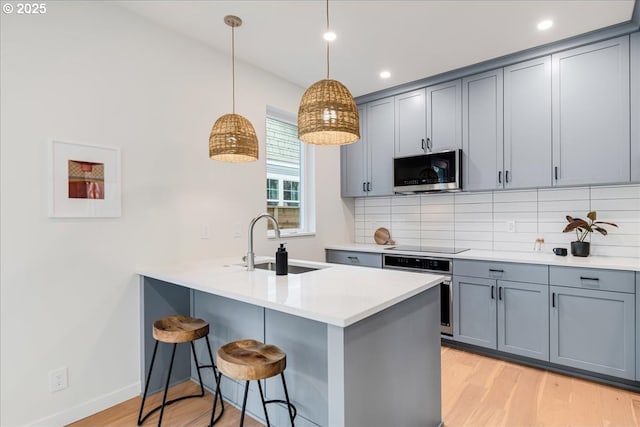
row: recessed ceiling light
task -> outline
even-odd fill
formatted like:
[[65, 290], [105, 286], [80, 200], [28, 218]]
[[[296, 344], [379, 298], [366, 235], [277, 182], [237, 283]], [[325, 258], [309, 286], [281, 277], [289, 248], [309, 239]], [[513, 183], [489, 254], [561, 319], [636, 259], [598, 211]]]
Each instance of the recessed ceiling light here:
[[385, 71], [380, 72], [379, 76], [383, 79], [388, 79], [391, 75], [391, 73], [390, 72], [385, 70]]
[[538, 30], [544, 31], [552, 27], [553, 25], [553, 21], [548, 19], [546, 20], [540, 21], [537, 25]]
[[335, 33], [331, 31], [327, 31], [327, 32], [323, 34], [323, 38], [327, 41], [334, 41], [336, 38], [337, 37]]

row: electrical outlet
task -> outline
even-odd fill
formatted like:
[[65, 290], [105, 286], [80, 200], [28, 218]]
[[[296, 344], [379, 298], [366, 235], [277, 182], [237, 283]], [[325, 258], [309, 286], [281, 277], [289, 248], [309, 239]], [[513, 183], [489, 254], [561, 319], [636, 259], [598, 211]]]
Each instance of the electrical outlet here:
[[68, 374], [67, 367], [63, 367], [58, 369], [50, 371], [49, 374], [49, 391], [53, 393], [67, 388], [68, 386]]
[[200, 225], [200, 239], [209, 239], [210, 233], [210, 229], [209, 224], [204, 223]]
[[507, 221], [507, 231], [510, 233], [515, 233], [516, 231], [516, 221], [512, 220], [511, 221]]

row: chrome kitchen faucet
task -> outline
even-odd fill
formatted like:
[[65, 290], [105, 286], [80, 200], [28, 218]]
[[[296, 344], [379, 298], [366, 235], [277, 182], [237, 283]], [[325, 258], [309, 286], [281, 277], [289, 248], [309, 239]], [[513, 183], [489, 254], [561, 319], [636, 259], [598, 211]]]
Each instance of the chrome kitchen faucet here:
[[275, 230], [275, 237], [279, 239], [280, 237], [280, 229], [279, 224], [275, 217], [268, 213], [262, 213], [257, 216], [250, 221], [248, 231], [248, 250], [246, 258], [247, 266], [247, 271], [253, 271], [255, 262], [255, 255], [253, 251], [253, 231], [255, 223], [261, 218], [265, 218], [269, 219], [273, 222]]

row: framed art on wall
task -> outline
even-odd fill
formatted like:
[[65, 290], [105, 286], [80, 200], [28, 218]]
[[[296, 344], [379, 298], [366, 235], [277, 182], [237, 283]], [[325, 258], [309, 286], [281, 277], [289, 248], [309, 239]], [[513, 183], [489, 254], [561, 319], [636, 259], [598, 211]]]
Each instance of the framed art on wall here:
[[50, 186], [49, 217], [86, 218], [119, 217], [121, 213], [120, 151], [118, 148], [81, 144], [53, 140], [49, 142], [50, 172]]

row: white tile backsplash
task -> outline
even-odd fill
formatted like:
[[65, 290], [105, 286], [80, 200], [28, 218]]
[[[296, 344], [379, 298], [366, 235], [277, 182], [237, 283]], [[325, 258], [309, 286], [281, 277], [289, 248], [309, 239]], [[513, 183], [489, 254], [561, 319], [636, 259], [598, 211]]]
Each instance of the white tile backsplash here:
[[[464, 247], [474, 249], [529, 252], [533, 249], [536, 238], [544, 238], [543, 251], [550, 252], [553, 247], [559, 246], [568, 247], [570, 242], [575, 239], [575, 233], [561, 233], [566, 224], [565, 216], [585, 217], [589, 210], [598, 210], [598, 219], [618, 224], [619, 228], [605, 226], [610, 234], [603, 236], [594, 233], [591, 239], [591, 253], [595, 255], [633, 257], [640, 258], [640, 185], [622, 185], [614, 186], [561, 188], [515, 191], [502, 191], [475, 193], [443, 193], [388, 197], [356, 198], [355, 203], [355, 222], [354, 238], [356, 243], [373, 243], [373, 235], [377, 227], [388, 227], [397, 244], [411, 245]], [[509, 231], [509, 224], [512, 220], [515, 224], [515, 231]]]

